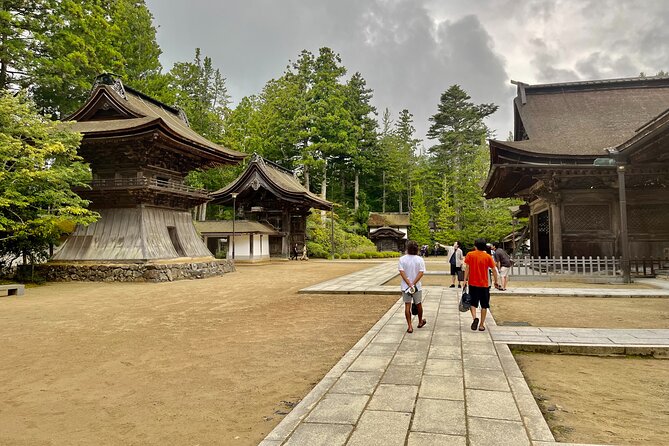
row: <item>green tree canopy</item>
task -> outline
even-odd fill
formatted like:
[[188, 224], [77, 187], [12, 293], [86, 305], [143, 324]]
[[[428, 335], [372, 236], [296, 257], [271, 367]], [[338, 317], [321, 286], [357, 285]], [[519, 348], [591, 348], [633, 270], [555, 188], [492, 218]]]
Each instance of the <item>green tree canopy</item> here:
[[90, 170], [76, 153], [81, 138], [80, 134], [72, 132], [65, 126], [54, 122], [38, 114], [35, 105], [22, 94], [16, 96], [5, 93], [0, 96], [0, 196], [0, 257], [23, 255], [33, 260], [44, 256], [49, 245], [56, 243], [64, 231], [64, 224], [89, 224], [97, 219], [97, 214], [86, 209], [88, 203], [73, 192], [72, 188], [85, 186], [91, 178]]
[[429, 224], [430, 219], [425, 204], [425, 198], [422, 190], [420, 186], [416, 185], [414, 189], [414, 193], [412, 201], [413, 205], [411, 212], [409, 238], [415, 241], [420, 245], [431, 245], [431, 240]]

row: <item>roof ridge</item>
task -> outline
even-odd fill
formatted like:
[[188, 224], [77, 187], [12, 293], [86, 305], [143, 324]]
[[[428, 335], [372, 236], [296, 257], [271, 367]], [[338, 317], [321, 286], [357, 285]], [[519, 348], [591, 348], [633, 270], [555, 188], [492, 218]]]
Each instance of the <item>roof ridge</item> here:
[[534, 89], [554, 87], [576, 87], [599, 86], [617, 84], [628, 84], [640, 82], [664, 82], [669, 81], [669, 76], [649, 76], [643, 77], [635, 76], [637, 77], [619, 78], [601, 79], [577, 81], [561, 82], [538, 84], [529, 84], [524, 82], [512, 80], [511, 83], [515, 85], [521, 84], [526, 89]]

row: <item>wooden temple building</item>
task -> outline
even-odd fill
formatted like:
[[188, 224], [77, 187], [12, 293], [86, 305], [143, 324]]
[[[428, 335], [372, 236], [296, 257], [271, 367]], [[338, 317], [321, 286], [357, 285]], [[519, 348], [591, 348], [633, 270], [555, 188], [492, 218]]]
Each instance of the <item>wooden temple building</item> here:
[[388, 251], [403, 252], [405, 251], [408, 234], [408, 230], [410, 226], [410, 217], [409, 213], [370, 213], [367, 224], [369, 232], [369, 237], [375, 244], [378, 251]]
[[[306, 221], [311, 209], [331, 210], [333, 206], [330, 202], [307, 190], [300, 182], [293, 172], [254, 153], [247, 167], [241, 175], [224, 188], [211, 194], [212, 204], [233, 206], [238, 225], [234, 237], [235, 259], [253, 261], [268, 254], [272, 257], [289, 257], [292, 246], [297, 244], [301, 253], [306, 241]], [[210, 249], [221, 245], [217, 239], [232, 237], [231, 222], [198, 222], [197, 224]], [[232, 244], [227, 242], [226, 249], [231, 256]], [[243, 231], [247, 226], [249, 231]]]
[[532, 256], [552, 257], [567, 256], [617, 256], [626, 259], [669, 256], [669, 77], [649, 77], [533, 85], [516, 82], [518, 95], [514, 100], [514, 141], [490, 140], [491, 165], [484, 189], [487, 197], [519, 197], [527, 203], [521, 207], [529, 218]]
[[[79, 153], [90, 166], [93, 177], [90, 189], [76, 190], [82, 197], [91, 201], [90, 208], [102, 215], [98, 221], [86, 227], [78, 227], [55, 254], [50, 265], [56, 280], [59, 268], [71, 272], [73, 264], [83, 266], [72, 275], [85, 280], [170, 280], [183, 277], [200, 277], [213, 274], [219, 267], [196, 231], [191, 216], [191, 208], [211, 200], [208, 192], [185, 186], [184, 177], [191, 170], [218, 165], [239, 163], [246, 155], [214, 144], [191, 129], [184, 113], [124, 85], [111, 75], [100, 75], [87, 102], [69, 118], [74, 124], [72, 129], [84, 134]], [[112, 265], [107, 268], [90, 268], [95, 264]], [[124, 276], [110, 277], [107, 270]]]

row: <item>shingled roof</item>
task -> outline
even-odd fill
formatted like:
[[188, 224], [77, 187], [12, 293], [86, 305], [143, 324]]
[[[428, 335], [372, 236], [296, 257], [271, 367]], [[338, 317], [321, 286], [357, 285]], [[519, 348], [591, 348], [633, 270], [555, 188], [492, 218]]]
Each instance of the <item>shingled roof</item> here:
[[119, 79], [107, 74], [99, 76], [91, 94], [83, 106], [66, 119], [70, 121], [76, 121], [72, 126], [73, 130], [82, 133], [88, 138], [99, 138], [125, 136], [144, 133], [157, 129], [176, 142], [207, 155], [215, 161], [223, 163], [239, 163], [246, 155], [219, 145], [200, 135], [191, 128], [185, 115], [181, 110], [174, 108], [129, 87], [123, 85]]
[[410, 227], [410, 217], [408, 213], [370, 213], [367, 224], [369, 228], [384, 227]]
[[248, 166], [240, 176], [227, 186], [211, 194], [214, 204], [226, 204], [232, 202], [232, 193], [241, 193], [250, 188], [257, 190], [260, 186], [275, 194], [280, 198], [287, 201], [304, 204], [312, 208], [324, 210], [332, 209], [332, 203], [311, 192], [303, 186], [291, 171], [263, 158], [257, 154], [254, 154]]
[[518, 96], [514, 99], [516, 142], [494, 140], [490, 143], [514, 152], [544, 155], [575, 156], [596, 156], [606, 154], [605, 149], [617, 146], [635, 135], [637, 130], [669, 108], [669, 77], [649, 77], [533, 85], [518, 83]]

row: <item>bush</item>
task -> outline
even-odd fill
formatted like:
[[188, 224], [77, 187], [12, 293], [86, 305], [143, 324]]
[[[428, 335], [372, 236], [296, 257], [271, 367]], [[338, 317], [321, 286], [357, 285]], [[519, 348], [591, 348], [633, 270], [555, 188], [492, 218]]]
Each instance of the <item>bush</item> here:
[[341, 255], [341, 259], [348, 259], [350, 258], [348, 253], [345, 253]]
[[325, 247], [318, 243], [313, 241], [307, 241], [307, 250], [308, 256], [315, 258], [328, 258], [330, 253], [328, 251]]
[[26, 283], [43, 284], [47, 281], [43, 276], [34, 271], [33, 265], [19, 265], [16, 270], [14, 280], [20, 283]]

